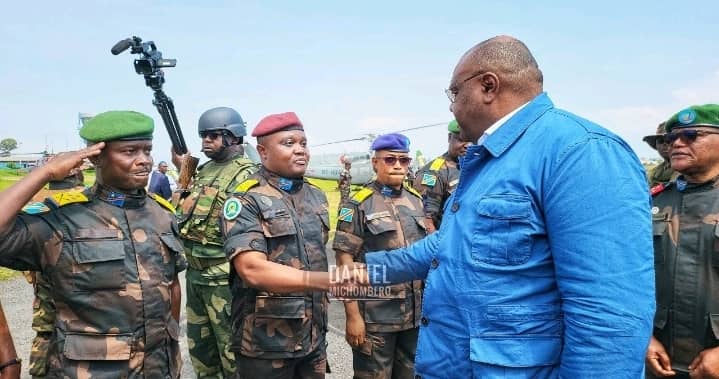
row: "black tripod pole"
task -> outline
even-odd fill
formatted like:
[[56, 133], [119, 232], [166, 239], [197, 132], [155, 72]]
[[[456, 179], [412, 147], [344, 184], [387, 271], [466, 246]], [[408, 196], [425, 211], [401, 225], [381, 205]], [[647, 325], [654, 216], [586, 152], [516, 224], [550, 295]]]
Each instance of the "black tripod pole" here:
[[161, 116], [168, 132], [174, 150], [177, 154], [182, 155], [188, 152], [187, 146], [180, 127], [175, 111], [174, 105], [171, 99], [160, 89], [156, 89], [154, 92], [154, 97], [153, 102]]

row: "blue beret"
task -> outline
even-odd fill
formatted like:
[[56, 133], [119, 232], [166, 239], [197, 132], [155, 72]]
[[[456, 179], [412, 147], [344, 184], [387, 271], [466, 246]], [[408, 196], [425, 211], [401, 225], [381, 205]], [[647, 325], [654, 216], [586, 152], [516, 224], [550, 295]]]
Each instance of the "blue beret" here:
[[408, 137], [398, 133], [388, 133], [390, 134], [381, 135], [376, 138], [372, 144], [371, 149], [376, 151], [381, 150], [389, 150], [403, 152], [409, 152], [409, 146], [410, 142]]
[[82, 138], [90, 142], [94, 142], [120, 140], [135, 140], [152, 139], [152, 135], [154, 130], [154, 122], [150, 117], [141, 113], [132, 111], [108, 111], [97, 115], [85, 122], [79, 133]]

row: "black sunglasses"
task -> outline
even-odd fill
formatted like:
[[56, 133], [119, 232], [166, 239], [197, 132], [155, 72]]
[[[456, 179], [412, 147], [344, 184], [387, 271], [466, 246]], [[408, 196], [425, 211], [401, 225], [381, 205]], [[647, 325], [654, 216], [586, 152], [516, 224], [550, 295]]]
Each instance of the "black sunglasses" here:
[[204, 139], [204, 138], [208, 137], [212, 140], [213, 140], [221, 136], [223, 136], [227, 134], [223, 131], [200, 131], [199, 134], [200, 138]]
[[719, 132], [715, 132], [702, 130], [689, 129], [687, 130], [682, 130], [665, 134], [664, 138], [666, 142], [672, 144], [678, 139], [682, 139], [681, 140], [686, 143], [691, 143], [695, 141], [698, 137], [711, 134], [719, 134]]
[[393, 166], [399, 161], [400, 165], [403, 166], [409, 166], [413, 158], [407, 157], [385, 156], [387, 157], [377, 157], [374, 159], [379, 159], [383, 160], [384, 163], [389, 166]]

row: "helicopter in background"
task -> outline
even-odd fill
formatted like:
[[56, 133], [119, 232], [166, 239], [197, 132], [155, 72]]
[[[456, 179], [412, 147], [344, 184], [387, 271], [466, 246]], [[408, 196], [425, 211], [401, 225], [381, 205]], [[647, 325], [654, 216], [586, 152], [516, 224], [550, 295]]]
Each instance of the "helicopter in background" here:
[[[372, 165], [371, 158], [373, 153], [369, 148], [374, 140], [378, 135], [369, 133], [357, 138], [329, 142], [312, 146], [312, 148], [317, 147], [337, 144], [341, 144], [356, 141], [366, 141], [369, 145], [366, 151], [358, 151], [337, 153], [312, 154], [305, 175], [306, 177], [313, 178], [331, 180], [338, 180], [340, 173], [344, 168], [343, 159], [348, 159], [351, 163], [350, 174], [351, 172], [351, 184], [359, 185], [363, 185], [372, 180], [375, 174]], [[410, 168], [412, 172], [415, 172], [426, 164], [426, 159], [420, 150], [416, 150]], [[433, 127], [442, 126], [446, 126], [448, 122], [436, 123], [394, 131], [399, 133]]]

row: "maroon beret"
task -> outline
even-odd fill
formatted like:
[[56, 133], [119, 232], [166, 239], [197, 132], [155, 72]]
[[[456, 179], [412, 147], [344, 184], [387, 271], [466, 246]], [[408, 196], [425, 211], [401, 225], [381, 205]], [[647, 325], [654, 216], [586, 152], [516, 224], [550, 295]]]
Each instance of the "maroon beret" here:
[[287, 112], [285, 113], [268, 115], [261, 120], [254, 129], [251, 135], [254, 137], [259, 137], [271, 134], [283, 130], [303, 130], [303, 126], [297, 115], [293, 112]]

